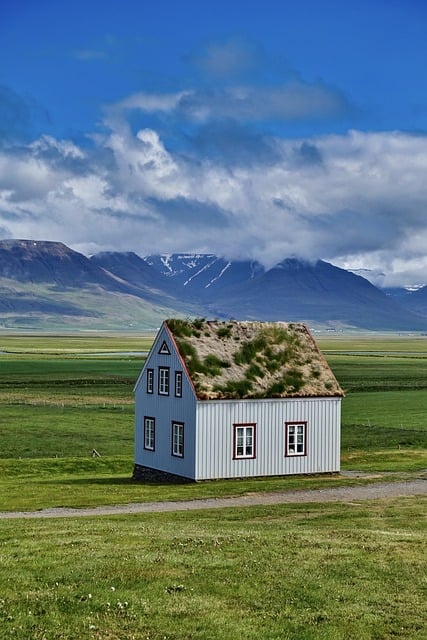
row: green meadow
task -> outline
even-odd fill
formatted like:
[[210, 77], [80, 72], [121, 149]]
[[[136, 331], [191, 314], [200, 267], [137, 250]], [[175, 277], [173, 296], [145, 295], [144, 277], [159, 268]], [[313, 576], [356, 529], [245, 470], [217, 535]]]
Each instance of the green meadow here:
[[[16, 510], [57, 506], [82, 506], [110, 503], [240, 494], [256, 490], [268, 491], [299, 487], [304, 488], [342, 483], [363, 482], [334, 476], [253, 480], [221, 481], [176, 487], [138, 484], [131, 481], [133, 462], [133, 387], [144, 362], [144, 355], [150, 347], [153, 336], [97, 335], [80, 336], [20, 335], [0, 336], [0, 510]], [[342, 413], [342, 469], [375, 472], [417, 473], [426, 467], [427, 339], [423, 337], [396, 337], [385, 338], [320, 338], [319, 343], [345, 392]], [[91, 457], [95, 449], [102, 457]]]
[[[425, 497], [344, 503], [285, 505], [219, 510], [59, 519], [0, 520], [0, 640], [166, 640], [256, 640], [383, 640], [387, 639], [418, 640], [425, 638], [426, 565], [425, 548]], [[318, 337], [318, 341], [346, 394], [342, 415], [342, 470], [367, 472], [356, 478], [338, 475], [223, 481], [179, 485], [143, 484], [131, 481], [133, 462], [133, 388], [153, 336], [95, 335], [75, 336], [0, 335], [0, 511], [34, 510], [62, 506], [76, 507], [247, 494], [258, 491], [318, 488], [424, 476], [427, 465], [427, 339], [418, 336]], [[94, 448], [101, 457], [91, 457]]]
[[0, 523], [0, 637], [21, 640], [196, 640], [352, 640], [423, 640], [425, 636], [425, 529], [426, 500], [410, 498], [357, 504], [287, 505], [179, 513], [68, 519], [4, 521]]
[[427, 422], [427, 336], [403, 336], [379, 337], [354, 338], [342, 337], [319, 340], [320, 346], [346, 394], [343, 404], [342, 419], [342, 468], [348, 468], [356, 464], [362, 470], [395, 471], [426, 468]]

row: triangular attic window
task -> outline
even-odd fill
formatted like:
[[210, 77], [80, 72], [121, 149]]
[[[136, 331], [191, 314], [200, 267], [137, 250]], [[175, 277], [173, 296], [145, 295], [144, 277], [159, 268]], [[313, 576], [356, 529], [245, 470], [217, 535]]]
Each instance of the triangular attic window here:
[[170, 355], [170, 351], [166, 341], [163, 341], [158, 353], [161, 354], [166, 355]]

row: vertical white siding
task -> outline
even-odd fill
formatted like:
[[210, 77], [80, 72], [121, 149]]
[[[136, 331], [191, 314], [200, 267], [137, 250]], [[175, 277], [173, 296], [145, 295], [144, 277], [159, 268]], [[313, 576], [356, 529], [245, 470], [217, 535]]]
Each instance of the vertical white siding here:
[[[197, 401], [197, 424], [195, 470], [195, 479], [203, 479], [279, 475], [338, 471], [340, 467], [340, 426], [341, 398], [328, 398], [304, 399], [297, 398], [281, 400]], [[233, 426], [237, 423], [256, 423], [256, 458], [233, 460]], [[307, 423], [306, 445], [308, 455], [285, 457], [285, 422], [303, 421]]]

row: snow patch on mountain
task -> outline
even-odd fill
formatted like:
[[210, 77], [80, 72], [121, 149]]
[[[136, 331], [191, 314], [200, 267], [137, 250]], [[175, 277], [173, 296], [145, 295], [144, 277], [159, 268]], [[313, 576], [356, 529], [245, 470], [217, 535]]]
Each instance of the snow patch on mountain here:
[[212, 285], [215, 282], [220, 279], [227, 270], [231, 265], [231, 262], [228, 262], [225, 266], [221, 271], [218, 276], [214, 277], [205, 287], [206, 289]]
[[[189, 278], [184, 282], [184, 286], [188, 285], [191, 281], [213, 265], [217, 260], [218, 259], [216, 259], [211, 262], [206, 264]], [[190, 268], [193, 268], [197, 266], [197, 262], [192, 262]]]

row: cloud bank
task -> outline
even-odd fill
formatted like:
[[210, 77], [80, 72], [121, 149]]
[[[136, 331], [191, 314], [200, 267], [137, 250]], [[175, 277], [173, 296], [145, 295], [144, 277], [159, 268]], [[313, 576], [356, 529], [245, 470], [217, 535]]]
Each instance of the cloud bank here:
[[[163, 252], [212, 252], [231, 259], [248, 258], [260, 260], [267, 268], [290, 256], [312, 259], [321, 258], [345, 267], [375, 269], [385, 272], [387, 285], [426, 283], [427, 251], [427, 185], [425, 179], [427, 164], [427, 137], [399, 132], [353, 132], [292, 140], [251, 125], [261, 122], [328, 116], [348, 109], [346, 98], [320, 82], [314, 85], [295, 80], [283, 84], [259, 87], [241, 85], [158, 94], [138, 93], [106, 107], [102, 133], [90, 134], [90, 144], [79, 146], [75, 142], [44, 136], [27, 143], [4, 139], [0, 151], [0, 237], [59, 240], [86, 254], [104, 250], [133, 251], [141, 255]], [[252, 51], [242, 54], [230, 45], [227, 51], [210, 50], [198, 63], [217, 75], [250, 64]], [[4, 104], [13, 98], [4, 91]], [[143, 121], [148, 115], [152, 119], [149, 127]]]

